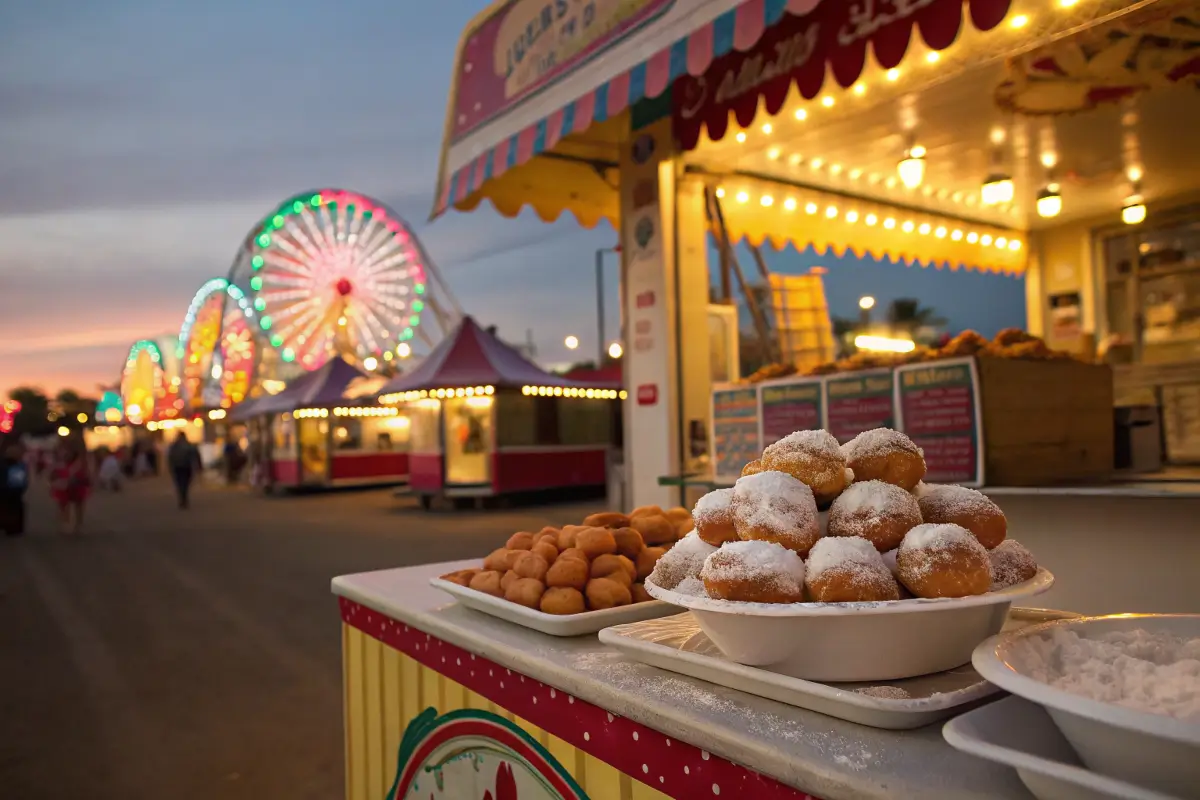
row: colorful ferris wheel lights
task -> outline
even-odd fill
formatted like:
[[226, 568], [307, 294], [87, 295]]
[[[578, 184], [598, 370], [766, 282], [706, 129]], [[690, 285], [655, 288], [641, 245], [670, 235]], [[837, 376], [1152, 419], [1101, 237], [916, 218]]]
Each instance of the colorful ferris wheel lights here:
[[250, 284], [252, 290], [256, 292], [261, 291], [263, 285], [263, 281], [261, 277], [256, 276], [251, 279]]
[[425, 292], [425, 284], [417, 284], [415, 287], [415, 292], [419, 295], [423, 295]]
[[270, 330], [272, 326], [272, 320], [270, 316], [265, 315], [260, 318], [259, 323], [261, 328], [265, 331]]
[[281, 356], [283, 361], [290, 363], [294, 361], [296, 357], [295, 351], [291, 347], [282, 349]]
[[283, 341], [282, 337], [277, 334], [273, 334], [270, 338], [271, 345], [277, 348], [283, 345]]
[[262, 268], [265, 262], [262, 256], [257, 255], [252, 258], [251, 262], [253, 270], [258, 270]]
[[424, 303], [420, 300], [414, 300], [412, 303], [412, 310], [419, 313], [424, 309]]
[[264, 311], [266, 307], [266, 303], [264, 299], [260, 298], [256, 298], [254, 302], [254, 306], [257, 311]]

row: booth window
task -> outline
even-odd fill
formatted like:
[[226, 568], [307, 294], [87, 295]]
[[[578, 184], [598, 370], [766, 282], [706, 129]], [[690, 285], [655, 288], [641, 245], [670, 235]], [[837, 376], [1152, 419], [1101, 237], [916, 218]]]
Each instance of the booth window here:
[[560, 437], [559, 422], [561, 405], [582, 401], [571, 399], [519, 395], [512, 393], [504, 393], [497, 396], [497, 413], [502, 422], [497, 431], [497, 445], [502, 448], [514, 448], [558, 445], [563, 443]]
[[409, 446], [413, 453], [441, 453], [441, 402], [433, 399], [416, 401], [408, 406], [410, 423]]
[[611, 401], [594, 399], [571, 399], [559, 404], [558, 420], [559, 426], [559, 444], [573, 446], [601, 446], [609, 444], [611, 439]]
[[363, 432], [361, 419], [339, 419], [334, 428], [334, 450], [339, 451], [355, 451], [363, 449]]
[[271, 427], [273, 450], [279, 455], [294, 453], [294, 421], [290, 415], [278, 415], [272, 418]]

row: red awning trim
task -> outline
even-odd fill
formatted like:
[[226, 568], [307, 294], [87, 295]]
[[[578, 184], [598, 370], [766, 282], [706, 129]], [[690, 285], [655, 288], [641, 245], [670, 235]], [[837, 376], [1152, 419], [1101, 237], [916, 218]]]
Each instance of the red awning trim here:
[[804, 98], [811, 99], [820, 94], [828, 70], [841, 87], [849, 87], [859, 79], [865, 66], [868, 43], [878, 64], [886, 70], [901, 64], [916, 26], [927, 47], [941, 51], [958, 39], [966, 6], [973, 27], [985, 32], [997, 26], [1008, 13], [1012, 0], [897, 0], [873, 2], [846, 2], [825, 2], [804, 16], [784, 15], [778, 23], [765, 30], [754, 47], [744, 52], [733, 50], [715, 59], [702, 76], [684, 75], [676, 82], [672, 94], [672, 119], [675, 138], [684, 149], [694, 149], [705, 126], [712, 141], [724, 137], [732, 111], [743, 128], [753, 123], [761, 98], [769, 115], [779, 113], [793, 84]]

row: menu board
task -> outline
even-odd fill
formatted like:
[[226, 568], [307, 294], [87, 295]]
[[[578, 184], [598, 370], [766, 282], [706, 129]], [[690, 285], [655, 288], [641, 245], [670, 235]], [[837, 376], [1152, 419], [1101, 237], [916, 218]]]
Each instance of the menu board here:
[[827, 418], [827, 429], [843, 444], [863, 432], [877, 428], [895, 428], [896, 422], [894, 385], [893, 372], [889, 369], [828, 376], [825, 380], [825, 403]]
[[899, 413], [899, 427], [923, 450], [927, 467], [926, 482], [953, 483], [974, 486], [982, 485], [984, 480], [983, 443], [978, 375], [974, 359], [969, 357], [898, 367], [895, 371], [896, 407]]
[[715, 389], [712, 394], [712, 461], [715, 479], [732, 481], [739, 477], [745, 464], [759, 457], [761, 450], [759, 439], [758, 412], [758, 391], [756, 387], [739, 386]]
[[763, 447], [767, 446], [796, 431], [820, 429], [824, 426], [823, 401], [823, 380], [819, 378], [805, 378], [796, 380], [760, 384], [760, 432]]

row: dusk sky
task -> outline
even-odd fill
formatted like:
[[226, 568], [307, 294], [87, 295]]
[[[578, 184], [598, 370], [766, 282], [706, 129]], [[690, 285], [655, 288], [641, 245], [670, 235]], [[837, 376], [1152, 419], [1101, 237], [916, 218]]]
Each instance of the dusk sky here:
[[[7, 3], [0, 15], [0, 383], [0, 391], [25, 383], [93, 391], [97, 382], [114, 382], [132, 340], [177, 331], [191, 296], [205, 279], [226, 273], [239, 242], [263, 215], [292, 193], [323, 185], [352, 189], [384, 200], [413, 225], [467, 310], [511, 340], [522, 340], [531, 327], [543, 361], [567, 360], [562, 337], [577, 333], [587, 354], [595, 353], [593, 251], [616, 243], [610, 227], [584, 231], [569, 215], [548, 226], [532, 215], [506, 220], [486, 207], [469, 214], [451, 213], [427, 226], [454, 50], [460, 31], [485, 0], [444, 0], [434, 5], [378, 0], [260, 2], [156, 0], [41, 0], [35, 3]], [[770, 259], [783, 272], [818, 262], [830, 267], [829, 294], [834, 314], [851, 316], [858, 295], [917, 296], [950, 319], [952, 328], [976, 327], [985, 333], [1025, 321], [1020, 280], [799, 256], [791, 251]], [[615, 271], [608, 303], [610, 332], [617, 328]]]

